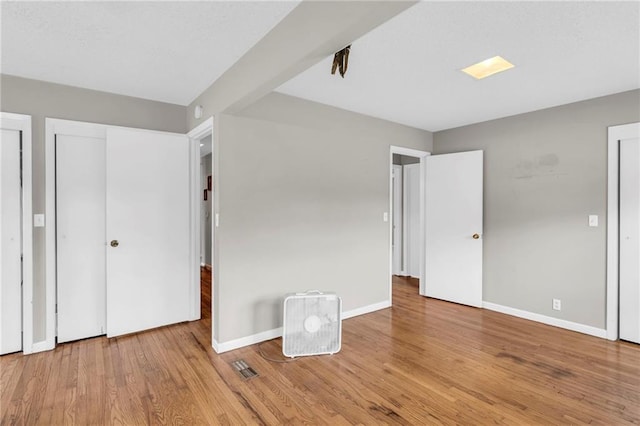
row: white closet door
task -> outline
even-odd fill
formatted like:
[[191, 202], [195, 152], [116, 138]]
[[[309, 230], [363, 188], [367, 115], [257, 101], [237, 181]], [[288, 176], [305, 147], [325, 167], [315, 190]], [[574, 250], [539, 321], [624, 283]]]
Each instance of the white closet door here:
[[2, 129], [0, 136], [0, 188], [1, 192], [0, 203], [0, 263], [0, 354], [5, 354], [22, 350], [21, 326], [22, 322], [21, 298], [22, 294], [22, 279], [21, 256], [22, 249], [21, 216], [21, 180], [20, 131]]
[[426, 235], [426, 276], [425, 281], [426, 296], [478, 307], [482, 305], [482, 244], [483, 208], [483, 151], [472, 151], [461, 153], [431, 156], [427, 157], [426, 170], [426, 215], [425, 219]]
[[189, 320], [190, 271], [190, 226], [189, 141], [185, 135], [110, 127], [107, 132], [106, 166], [107, 208], [107, 335], [110, 337]]
[[396, 275], [400, 275], [403, 271], [402, 253], [403, 249], [403, 210], [402, 206], [403, 192], [403, 169], [401, 165], [396, 165], [394, 164], [392, 168], [392, 198], [393, 202], [392, 227], [392, 256], [393, 260], [392, 265], [392, 274]]
[[620, 140], [620, 208], [619, 212], [620, 226], [620, 265], [620, 328], [619, 333], [621, 339], [640, 343], [640, 139], [635, 139]]
[[403, 252], [404, 268], [405, 273], [412, 277], [419, 278], [420, 276], [420, 206], [420, 164], [403, 165], [404, 172], [403, 181], [404, 225], [404, 248]]
[[63, 342], [97, 336], [105, 333], [106, 319], [106, 273], [105, 258], [106, 254], [105, 217], [105, 140], [78, 136], [56, 135], [56, 217], [58, 329], [58, 342]]

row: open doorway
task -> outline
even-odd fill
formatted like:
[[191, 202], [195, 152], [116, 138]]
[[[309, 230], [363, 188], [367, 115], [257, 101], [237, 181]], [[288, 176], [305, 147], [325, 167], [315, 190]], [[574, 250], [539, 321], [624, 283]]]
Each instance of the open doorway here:
[[418, 294], [420, 274], [420, 163], [419, 157], [397, 154], [392, 154], [392, 197], [393, 201], [392, 208], [392, 252], [393, 260], [392, 265], [393, 285], [406, 285], [412, 293]]
[[406, 294], [421, 294], [420, 288], [424, 283], [424, 259], [425, 237], [424, 227], [425, 189], [424, 184], [425, 162], [428, 152], [392, 146], [390, 157], [390, 209], [391, 213], [390, 234], [390, 261], [391, 265], [390, 288], [390, 300], [393, 300], [393, 286], [400, 286]]
[[212, 263], [212, 229], [211, 225], [213, 192], [212, 177], [212, 136], [208, 135], [199, 141], [200, 151], [200, 170], [202, 194], [200, 206], [200, 221], [201, 225], [200, 240], [200, 266], [210, 271]]
[[[431, 156], [428, 152], [392, 146], [390, 150], [390, 190], [389, 207], [392, 214], [389, 230], [390, 300], [393, 301], [393, 274], [399, 272], [409, 277], [417, 275], [419, 295], [477, 307], [482, 307], [482, 273], [483, 151], [471, 151]], [[402, 263], [396, 261], [395, 271], [393, 267], [394, 242], [398, 240], [398, 232], [394, 240], [393, 224], [400, 215], [394, 212], [393, 188], [394, 184], [394, 169], [402, 165], [403, 191], [418, 195], [403, 202]], [[402, 156], [419, 158], [419, 164], [403, 164]], [[411, 223], [411, 215], [418, 211], [417, 226]], [[395, 159], [402, 164], [393, 164], [393, 154], [401, 155]], [[410, 174], [418, 175], [416, 185]], [[411, 251], [410, 244], [417, 244], [418, 248]], [[415, 272], [416, 264], [419, 272]]]
[[212, 135], [208, 135], [199, 141], [200, 151], [200, 163], [201, 191], [202, 195], [200, 201], [200, 224], [201, 228], [200, 237], [201, 294], [201, 319], [207, 321], [212, 319], [212, 307], [211, 303], [212, 287], [212, 210], [213, 202]]
[[211, 335], [213, 340], [213, 307], [212, 303], [215, 250], [215, 229], [214, 225], [215, 207], [215, 169], [213, 135], [213, 116], [189, 132], [189, 136], [193, 147], [194, 177], [193, 210], [195, 214], [194, 220], [195, 232], [198, 236], [194, 249], [197, 253], [198, 264], [193, 266], [197, 268], [197, 275], [199, 279], [198, 291], [194, 298], [197, 302], [194, 307], [197, 311], [193, 319], [201, 319], [212, 331]]

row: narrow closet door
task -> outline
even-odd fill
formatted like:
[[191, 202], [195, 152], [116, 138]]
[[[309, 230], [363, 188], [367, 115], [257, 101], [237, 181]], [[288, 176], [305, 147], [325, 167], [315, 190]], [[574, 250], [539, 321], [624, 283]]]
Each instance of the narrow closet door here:
[[109, 337], [143, 330], [189, 320], [190, 271], [190, 233], [189, 140], [185, 135], [110, 127], [107, 132], [106, 180], [107, 192], [107, 333]]
[[403, 269], [402, 253], [403, 249], [403, 211], [402, 207], [403, 193], [403, 170], [402, 166], [394, 164], [392, 168], [392, 188], [393, 192], [392, 197], [393, 202], [392, 227], [392, 274], [399, 275], [402, 273]]
[[105, 261], [106, 251], [105, 218], [105, 140], [80, 136], [56, 135], [56, 213], [58, 336], [58, 343], [105, 334], [106, 318], [106, 296]]
[[404, 236], [403, 240], [404, 244], [403, 257], [405, 274], [416, 278], [420, 278], [420, 257], [421, 253], [420, 244], [420, 234], [421, 230], [420, 217], [420, 164], [410, 164], [402, 166], [404, 170], [403, 185], [403, 199], [404, 205], [403, 209], [405, 217], [404, 224]]
[[620, 267], [620, 327], [619, 331], [621, 339], [640, 343], [640, 138], [620, 140], [620, 231]]
[[22, 279], [21, 256], [22, 249], [21, 216], [21, 175], [20, 132], [16, 130], [1, 129], [0, 138], [0, 189], [1, 193], [0, 202], [0, 272], [0, 354], [5, 354], [22, 350], [22, 338], [21, 333], [22, 315], [21, 304]]

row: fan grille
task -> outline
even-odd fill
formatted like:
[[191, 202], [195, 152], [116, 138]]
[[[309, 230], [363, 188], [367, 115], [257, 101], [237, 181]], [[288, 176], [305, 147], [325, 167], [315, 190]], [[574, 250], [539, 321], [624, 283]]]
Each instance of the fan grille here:
[[307, 294], [301, 295], [297, 294], [286, 297], [284, 302], [283, 351], [284, 355], [288, 357], [336, 353], [340, 350], [341, 342], [341, 299], [334, 294]]

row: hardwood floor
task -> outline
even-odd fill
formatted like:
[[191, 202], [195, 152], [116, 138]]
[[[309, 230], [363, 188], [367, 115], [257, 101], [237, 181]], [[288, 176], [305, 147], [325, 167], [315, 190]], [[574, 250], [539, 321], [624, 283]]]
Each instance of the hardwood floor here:
[[[474, 424], [640, 424], [640, 346], [622, 342], [611, 342], [484, 310], [418, 297], [415, 285], [396, 278], [393, 291], [393, 308], [343, 321], [343, 350], [334, 356], [306, 357], [287, 363], [268, 362], [260, 354], [258, 345], [219, 355], [210, 348], [210, 315], [200, 320], [113, 339], [97, 338], [60, 345], [53, 351], [26, 356], [17, 354], [1, 357], [1, 424], [91, 425], [100, 424], [234, 424]], [[229, 363], [242, 357], [260, 374], [244, 382]], [[282, 359], [279, 339], [261, 345], [267, 357]], [[203, 273], [203, 313], [210, 307], [210, 274]]]

